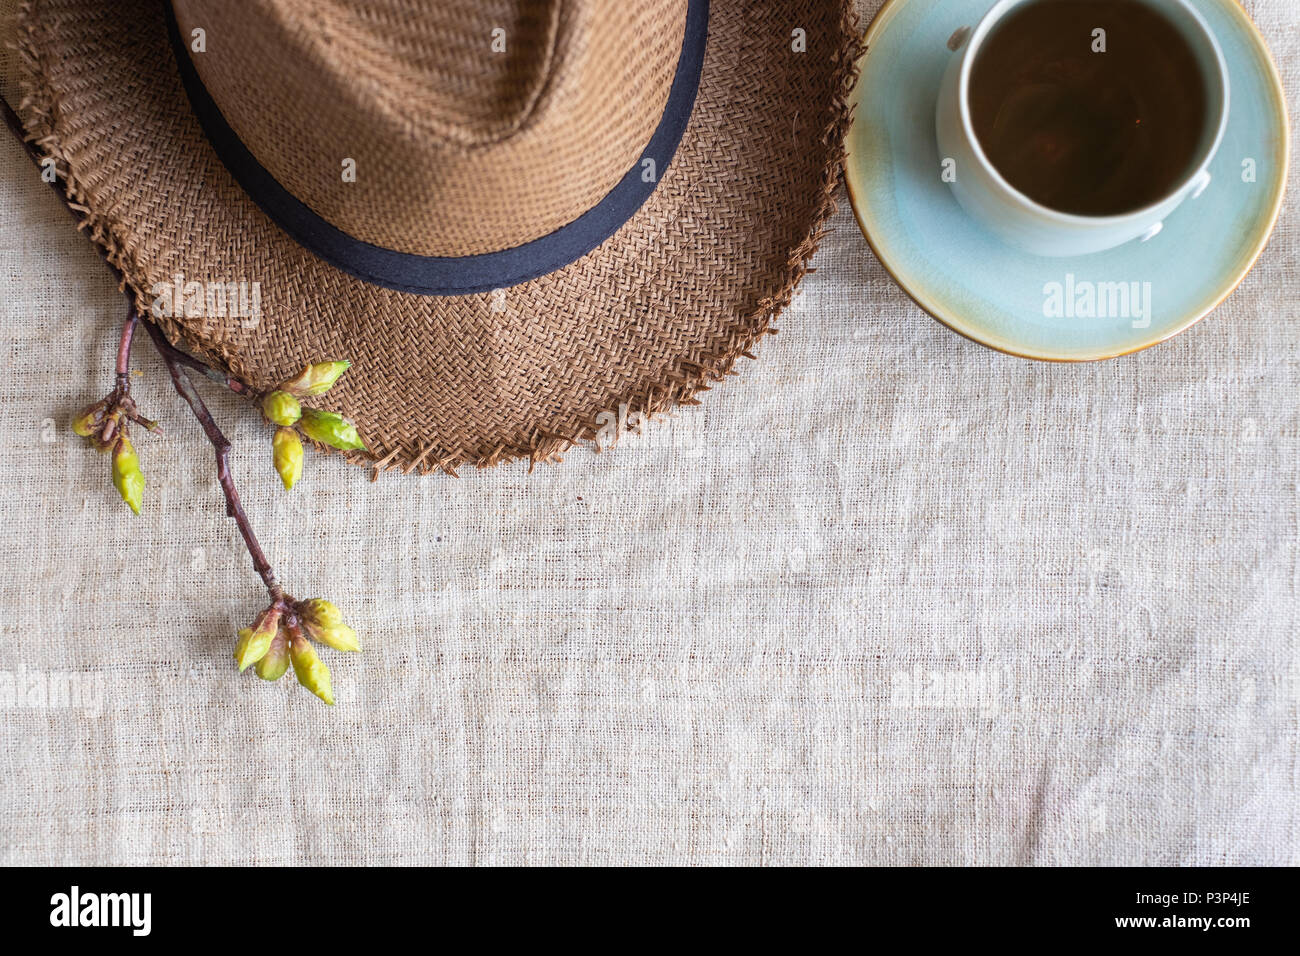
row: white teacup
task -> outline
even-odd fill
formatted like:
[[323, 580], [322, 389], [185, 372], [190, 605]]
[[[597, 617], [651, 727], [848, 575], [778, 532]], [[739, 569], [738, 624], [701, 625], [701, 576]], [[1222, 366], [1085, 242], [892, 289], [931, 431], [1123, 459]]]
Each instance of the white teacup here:
[[954, 53], [942, 82], [937, 108], [936, 125], [941, 158], [954, 161], [951, 188], [962, 207], [1008, 243], [1033, 254], [1052, 257], [1074, 256], [1104, 251], [1136, 239], [1147, 240], [1160, 233], [1165, 218], [1188, 198], [1195, 199], [1211, 184], [1208, 168], [1223, 138], [1228, 119], [1229, 87], [1226, 62], [1219, 44], [1189, 0], [1139, 0], [1162, 13], [1188, 41], [1206, 84], [1206, 126], [1189, 172], [1165, 197], [1143, 208], [1118, 215], [1090, 216], [1061, 212], [1039, 204], [1012, 186], [990, 163], [976, 137], [969, 104], [969, 87], [973, 66], [987, 37], [1002, 18], [1015, 8], [1038, 0], [999, 0], [973, 29], [960, 28], [948, 43]]

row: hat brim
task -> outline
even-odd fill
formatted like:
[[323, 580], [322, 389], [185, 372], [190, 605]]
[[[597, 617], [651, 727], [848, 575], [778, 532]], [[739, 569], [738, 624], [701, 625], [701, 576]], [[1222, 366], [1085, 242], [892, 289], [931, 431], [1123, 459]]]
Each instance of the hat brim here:
[[[255, 315], [160, 315], [156, 320], [174, 343], [219, 364], [254, 387], [271, 387], [311, 360], [349, 358], [354, 366], [330, 395], [330, 405], [357, 423], [369, 453], [349, 455], [352, 461], [408, 471], [492, 464], [519, 456], [542, 462], [597, 433], [600, 413], [620, 408], [652, 414], [687, 401], [729, 372], [789, 301], [834, 207], [858, 43], [851, 3], [846, 0], [712, 0], [706, 54], [693, 114], [670, 167], [640, 211], [594, 251], [560, 270], [508, 289], [460, 296], [424, 296], [373, 286], [332, 266], [298, 246], [244, 193], [210, 147], [185, 95], [158, 0], [29, 0], [21, 6], [18, 45], [24, 95], [18, 112], [38, 149], [56, 160], [72, 198], [85, 209], [90, 234], [124, 276], [143, 312], [180, 283], [256, 285], [261, 299]], [[791, 38], [804, 30], [803, 50]]]

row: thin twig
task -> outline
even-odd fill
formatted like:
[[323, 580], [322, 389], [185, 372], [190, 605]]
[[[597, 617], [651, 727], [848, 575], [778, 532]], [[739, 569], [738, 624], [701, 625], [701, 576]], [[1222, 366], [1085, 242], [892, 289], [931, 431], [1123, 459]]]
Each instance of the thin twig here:
[[129, 374], [129, 361], [134, 332], [139, 320], [139, 315], [133, 303], [128, 306], [128, 316], [122, 328], [116, 363], [116, 379], [118, 391], [123, 394], [128, 394], [130, 389]]
[[179, 364], [202, 374], [207, 378], [225, 387], [236, 394], [249, 398], [256, 398], [258, 393], [247, 385], [219, 369], [210, 366], [175, 348], [162, 335], [155, 335], [156, 327], [153, 323], [146, 320], [146, 325], [150, 332], [155, 345], [165, 359], [169, 358]]
[[276, 581], [273, 571], [260, 546], [242, 506], [230, 472], [229, 459], [231, 444], [221, 431], [183, 368], [175, 350], [170, 347], [160, 331], [152, 323], [146, 322], [145, 327], [159, 353], [166, 363], [176, 390], [190, 407], [213, 447], [217, 462], [217, 475], [227, 502], [227, 515], [235, 520], [247, 547], [255, 569], [264, 582], [274, 602], [278, 603], [284, 600], [283, 592]]

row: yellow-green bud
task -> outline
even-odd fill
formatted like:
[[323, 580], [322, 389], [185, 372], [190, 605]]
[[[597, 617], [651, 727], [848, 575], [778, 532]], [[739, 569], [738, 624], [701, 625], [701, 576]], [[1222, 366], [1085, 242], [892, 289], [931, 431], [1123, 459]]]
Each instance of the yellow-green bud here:
[[334, 361], [306, 365], [298, 375], [282, 384], [281, 389], [299, 396], [318, 396], [327, 392], [350, 366], [349, 361]]
[[294, 636], [290, 642], [290, 655], [295, 674], [300, 684], [331, 706], [334, 704], [329, 669], [320, 659], [311, 644], [302, 636]]
[[303, 411], [297, 398], [287, 392], [278, 390], [271, 392], [265, 396], [262, 402], [262, 412], [270, 422], [282, 426], [290, 426], [296, 423], [302, 417]]
[[82, 437], [90, 437], [94, 434], [102, 412], [102, 403], [96, 403], [82, 410], [74, 419], [71, 426], [74, 433]]
[[336, 413], [307, 408], [303, 410], [303, 414], [300, 424], [302, 431], [311, 439], [341, 450], [352, 450], [361, 449], [365, 447], [357, 432], [355, 426]]
[[290, 660], [288, 639], [282, 629], [277, 634], [266, 654], [255, 664], [255, 671], [258, 677], [268, 681], [276, 681], [283, 675], [289, 666]]
[[273, 437], [273, 452], [274, 464], [286, 490], [291, 489], [301, 475], [303, 463], [303, 448], [301, 442], [293, 428], [281, 426], [277, 429]]
[[330, 601], [318, 598], [314, 598], [299, 602], [298, 608], [300, 616], [307, 624], [323, 627], [331, 627], [342, 623], [342, 615], [340, 610]]
[[112, 480], [118, 492], [134, 513], [140, 514], [145, 479], [141, 470], [138, 457], [130, 441], [122, 434], [114, 447], [112, 458]]
[[279, 609], [274, 607], [266, 610], [259, 617], [253, 628], [240, 629], [239, 638], [235, 652], [235, 657], [238, 668], [241, 673], [264, 657], [270, 649], [277, 632], [281, 613]]
[[314, 638], [341, 652], [360, 651], [361, 648], [354, 629], [344, 624], [340, 624], [330, 627], [317, 627], [307, 626], [308, 633]]
[[[251, 638], [253, 632], [253, 628], [242, 628], [237, 631], [238, 638], [236, 646], [232, 656], [238, 664]], [[243, 668], [241, 667], [241, 673]]]
[[301, 620], [309, 636], [322, 642], [334, 649], [345, 652], [361, 650], [354, 630], [343, 623], [341, 612], [332, 602], [317, 598], [301, 602], [298, 607]]

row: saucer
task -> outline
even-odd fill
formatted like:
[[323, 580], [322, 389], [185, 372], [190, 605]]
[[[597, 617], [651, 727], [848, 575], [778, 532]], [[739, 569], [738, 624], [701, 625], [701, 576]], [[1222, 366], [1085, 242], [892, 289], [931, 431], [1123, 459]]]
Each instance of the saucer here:
[[961, 208], [944, 181], [936, 140], [935, 111], [941, 78], [951, 55], [946, 43], [958, 28], [977, 24], [993, 0], [887, 0], [867, 30], [847, 144], [846, 184], [860, 227], [883, 266], [920, 307], [947, 327], [987, 347], [1026, 358], [1059, 361], [1086, 361], [1116, 357], [1146, 348], [1179, 334], [1217, 307], [1242, 281], [1266, 245], [1281, 208], [1289, 159], [1289, 131], [1283, 88], [1272, 59], [1255, 26], [1235, 0], [1198, 0], [1195, 5], [1221, 44], [1228, 65], [1231, 96], [1228, 130], [1211, 166], [1210, 188], [1171, 213], [1156, 237], [1095, 254], [1066, 258], [1041, 257], [1009, 247]]

